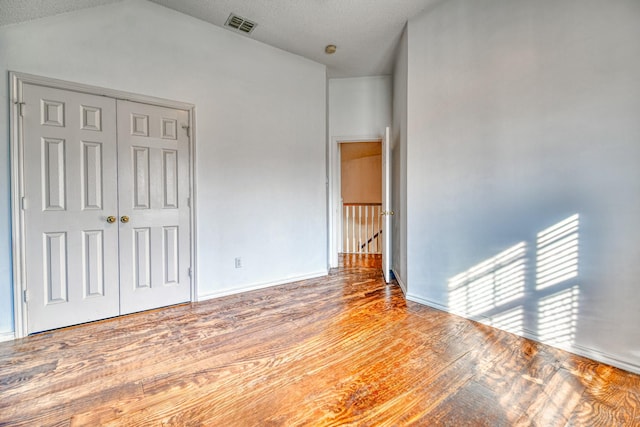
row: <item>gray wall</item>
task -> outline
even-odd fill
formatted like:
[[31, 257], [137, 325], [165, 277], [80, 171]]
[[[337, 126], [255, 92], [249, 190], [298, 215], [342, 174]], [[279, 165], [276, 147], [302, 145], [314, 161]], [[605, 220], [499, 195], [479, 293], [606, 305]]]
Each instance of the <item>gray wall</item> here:
[[[637, 281], [640, 276], [640, 88], [640, 1], [634, 0], [448, 0], [408, 23], [407, 197], [408, 298], [448, 310], [455, 309], [449, 279], [519, 243], [525, 244], [522, 269], [524, 293], [506, 304], [496, 303], [485, 310], [454, 310], [463, 315], [490, 322], [511, 309], [520, 310], [520, 334], [640, 372], [640, 294]], [[542, 252], [537, 248], [538, 232], [574, 214], [579, 214], [578, 275], [541, 290], [537, 273]], [[574, 289], [573, 297], [548, 313], [553, 294]], [[570, 340], [554, 341], [548, 325], [571, 329]], [[470, 298], [480, 301], [485, 296], [475, 293]], [[501, 285], [494, 280], [492, 293]]]
[[389, 125], [391, 120], [391, 111], [392, 81], [391, 76], [367, 76], [369, 77], [337, 78], [328, 80], [329, 92], [329, 136], [337, 138], [384, 137], [385, 127]]
[[[326, 184], [325, 154], [326, 148], [326, 71], [322, 65], [143, 0], [126, 1], [0, 28], [0, 177], [0, 282], [0, 340], [13, 331], [10, 256], [9, 157], [7, 75], [10, 70], [192, 103], [196, 105], [198, 252], [199, 299], [327, 273]], [[243, 268], [234, 268], [234, 257], [242, 257]]]
[[342, 229], [341, 216], [340, 187], [340, 165], [338, 153], [338, 146], [340, 141], [370, 140], [383, 139], [386, 126], [391, 125], [392, 115], [392, 76], [368, 76], [366, 77], [328, 79], [328, 90], [329, 132], [328, 136], [329, 174], [329, 222], [331, 231], [329, 248], [330, 256], [330, 267], [338, 267], [339, 236]]
[[402, 35], [395, 59], [393, 81], [393, 119], [391, 140], [392, 174], [392, 198], [391, 207], [394, 212], [392, 219], [393, 232], [392, 237], [392, 268], [398, 282], [406, 294], [407, 270], [407, 256], [406, 252], [407, 244], [407, 109], [408, 45], [408, 37], [406, 27]]

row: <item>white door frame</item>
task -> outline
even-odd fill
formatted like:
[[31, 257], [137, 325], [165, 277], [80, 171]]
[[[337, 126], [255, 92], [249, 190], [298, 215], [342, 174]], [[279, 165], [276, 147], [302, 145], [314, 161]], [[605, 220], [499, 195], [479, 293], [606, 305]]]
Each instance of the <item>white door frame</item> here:
[[329, 224], [329, 268], [337, 268], [339, 263], [338, 258], [338, 253], [340, 249], [342, 238], [342, 217], [340, 195], [341, 197], [341, 165], [339, 144], [344, 143], [371, 142], [378, 142], [382, 143], [384, 136], [378, 135], [364, 135], [362, 136], [343, 136], [331, 137], [329, 151], [329, 210], [328, 214]]
[[383, 232], [382, 265], [383, 275], [386, 283], [390, 283], [392, 276], [391, 270], [392, 258], [391, 250], [392, 246], [392, 233], [391, 220], [394, 213], [391, 205], [392, 201], [391, 170], [391, 157], [390, 134], [390, 128], [388, 125], [385, 130], [385, 136], [382, 143], [382, 206], [383, 223], [382, 228]]
[[190, 208], [191, 290], [191, 301], [195, 301], [197, 296], [197, 267], [196, 214], [195, 147], [195, 106], [192, 104], [82, 84], [17, 72], [9, 72], [11, 88], [10, 99], [10, 131], [11, 145], [10, 149], [11, 177], [12, 251], [12, 275], [14, 302], [14, 336], [18, 339], [27, 335], [27, 318], [25, 297], [26, 285], [24, 280], [26, 267], [25, 240], [25, 223], [22, 208], [24, 193], [24, 166], [22, 121], [20, 113], [23, 101], [22, 84], [30, 84], [126, 100], [188, 111], [189, 115], [189, 163]]

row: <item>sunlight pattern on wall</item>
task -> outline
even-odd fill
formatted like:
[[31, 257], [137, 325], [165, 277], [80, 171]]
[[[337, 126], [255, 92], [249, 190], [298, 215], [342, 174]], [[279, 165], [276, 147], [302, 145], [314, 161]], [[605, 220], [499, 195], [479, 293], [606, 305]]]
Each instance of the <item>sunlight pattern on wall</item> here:
[[508, 311], [502, 312], [490, 317], [489, 319], [482, 321], [482, 323], [519, 335], [524, 334], [524, 310], [522, 306], [519, 306]]
[[538, 335], [543, 342], [560, 346], [570, 346], [574, 343], [577, 325], [579, 299], [579, 286], [569, 280], [578, 276], [579, 249], [579, 215], [575, 214], [538, 233], [537, 240], [536, 290], [554, 292], [541, 298], [538, 303]]
[[533, 266], [527, 260], [527, 242], [521, 242], [453, 277], [448, 280], [449, 298], [449, 311], [466, 317], [474, 318], [485, 324], [519, 335], [533, 336], [547, 344], [568, 348], [575, 342], [579, 304], [579, 285], [576, 279], [579, 273], [579, 215], [575, 214], [537, 233], [535, 270], [527, 276], [527, 269]]
[[573, 344], [575, 337], [577, 322], [579, 289], [577, 285], [543, 298], [539, 302], [538, 317], [538, 334], [541, 340], [546, 343], [560, 346]]
[[536, 287], [538, 290], [550, 287], [557, 284], [574, 277], [578, 276], [578, 238], [579, 216], [576, 214], [538, 233], [537, 238], [537, 254]]
[[526, 244], [522, 242], [473, 267], [468, 270], [455, 276], [448, 281], [449, 293], [449, 307], [454, 312], [466, 316], [471, 316], [482, 313], [523, 296], [525, 288]]

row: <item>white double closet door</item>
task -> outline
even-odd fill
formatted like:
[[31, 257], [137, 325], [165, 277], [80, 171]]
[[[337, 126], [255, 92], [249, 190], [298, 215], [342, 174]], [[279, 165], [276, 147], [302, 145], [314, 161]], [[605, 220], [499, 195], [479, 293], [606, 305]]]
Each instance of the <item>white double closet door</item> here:
[[52, 329], [188, 301], [191, 296], [190, 273], [189, 140], [185, 127], [188, 123], [188, 111], [167, 108], [24, 83], [22, 116], [23, 166], [23, 203], [26, 298], [28, 333]]

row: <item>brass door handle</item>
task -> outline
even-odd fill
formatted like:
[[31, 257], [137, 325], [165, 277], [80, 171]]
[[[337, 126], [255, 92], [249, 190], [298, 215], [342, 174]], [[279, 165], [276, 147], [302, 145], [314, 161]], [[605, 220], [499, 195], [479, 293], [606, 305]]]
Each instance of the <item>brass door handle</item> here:
[[121, 216], [120, 220], [122, 223], [126, 223], [129, 222], [129, 217], [125, 215], [123, 216]]
[[115, 222], [116, 221], [116, 217], [114, 216], [108, 216], [106, 220], [110, 224]]

